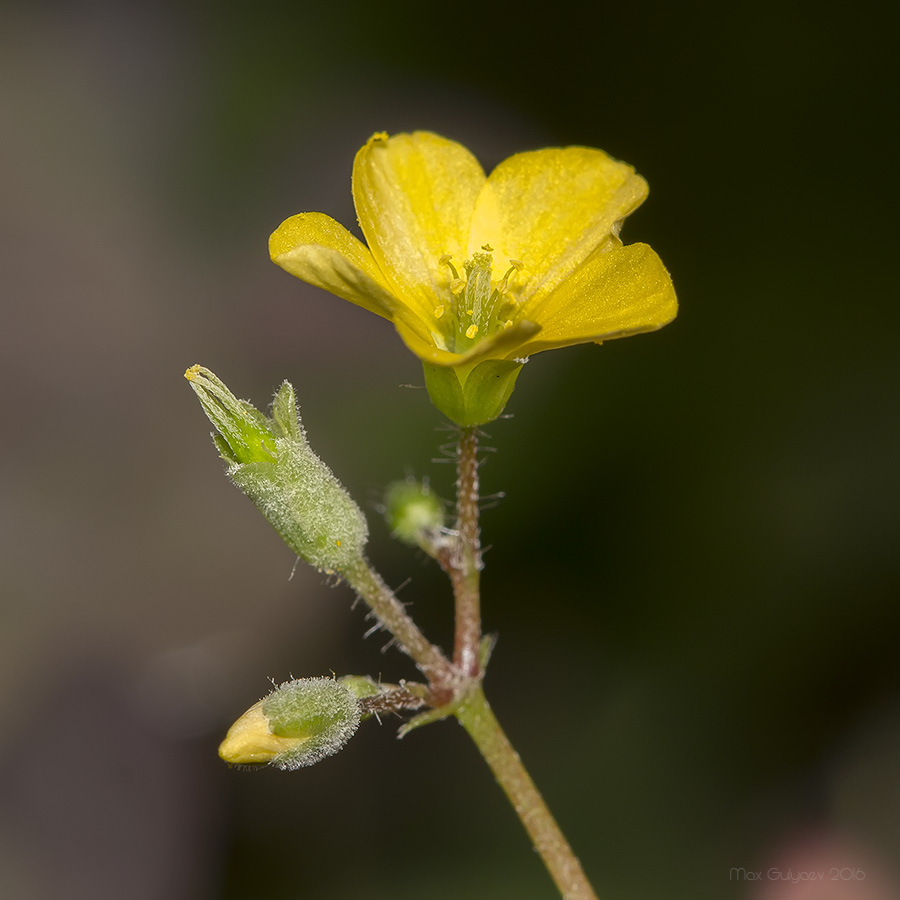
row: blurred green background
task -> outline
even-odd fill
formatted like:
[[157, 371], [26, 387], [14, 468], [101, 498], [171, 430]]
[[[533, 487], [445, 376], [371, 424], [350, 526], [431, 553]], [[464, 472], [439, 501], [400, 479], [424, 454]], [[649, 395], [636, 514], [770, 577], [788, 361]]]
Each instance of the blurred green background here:
[[[263, 406], [282, 378], [294, 382], [313, 444], [369, 512], [375, 561], [434, 639], [450, 641], [448, 589], [423, 558], [391, 544], [374, 508], [386, 482], [414, 471], [449, 495], [453, 470], [431, 462], [449, 439], [421, 388], [421, 369], [386, 323], [294, 280], [267, 261], [266, 236], [289, 214], [316, 209], [353, 223], [349, 176], [354, 153], [374, 130], [432, 129], [467, 144], [488, 169], [513, 152], [544, 146], [590, 144], [634, 164], [652, 192], [622, 236], [651, 243], [670, 269], [683, 306], [676, 323], [655, 335], [535, 357], [523, 373], [505, 419], [490, 425], [483, 488], [507, 496], [484, 516], [486, 628], [500, 635], [487, 686], [494, 705], [604, 900], [882, 900], [900, 895], [900, 592], [897, 364], [895, 69], [887, 3], [667, 3], [438, 6], [405, 2], [271, 5], [95, 2], [6, 4], [0, 14], [0, 256], [3, 270], [0, 553], [0, 895], [18, 900], [258, 900], [551, 899], [555, 892], [501, 794], [459, 727], [445, 722], [396, 742], [394, 722], [365, 727], [340, 756], [302, 773], [228, 771], [214, 754], [225, 727], [276, 679], [337, 671], [409, 678], [411, 666], [374, 636], [346, 591], [303, 569], [222, 475], [199, 407], [181, 373], [195, 361], [211, 367], [238, 393]], [[787, 872], [824, 874], [818, 885], [791, 882]]]

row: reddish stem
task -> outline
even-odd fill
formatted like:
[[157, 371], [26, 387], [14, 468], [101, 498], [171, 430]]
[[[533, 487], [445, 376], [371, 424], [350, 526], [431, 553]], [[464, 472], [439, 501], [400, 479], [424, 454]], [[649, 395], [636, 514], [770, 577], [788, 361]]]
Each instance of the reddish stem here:
[[453, 661], [460, 674], [467, 678], [476, 678], [480, 675], [479, 649], [482, 635], [481, 628], [479, 579], [482, 566], [479, 525], [479, 487], [477, 454], [478, 444], [478, 433], [475, 426], [461, 429], [457, 451], [457, 545], [449, 572], [453, 584], [456, 612], [456, 629]]

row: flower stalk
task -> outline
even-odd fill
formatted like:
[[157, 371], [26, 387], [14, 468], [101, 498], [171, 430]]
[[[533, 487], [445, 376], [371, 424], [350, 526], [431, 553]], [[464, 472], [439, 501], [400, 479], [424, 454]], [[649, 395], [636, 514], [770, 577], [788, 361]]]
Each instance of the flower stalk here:
[[480, 571], [482, 567], [479, 520], [478, 435], [477, 427], [461, 428], [457, 448], [457, 544], [449, 570], [455, 598], [455, 631], [454, 664], [465, 678], [478, 678], [480, 674], [479, 651], [482, 636], [480, 605]]
[[457, 547], [448, 570], [453, 585], [456, 615], [454, 665], [465, 682], [465, 693], [455, 707], [454, 714], [470, 736], [511, 803], [559, 890], [564, 900], [598, 900], [578, 860], [516, 752], [500, 726], [485, 697], [481, 683], [486, 654], [482, 653], [482, 636], [480, 606], [480, 572], [482, 568], [479, 516], [480, 491], [478, 472], [478, 428], [461, 428], [457, 448]]

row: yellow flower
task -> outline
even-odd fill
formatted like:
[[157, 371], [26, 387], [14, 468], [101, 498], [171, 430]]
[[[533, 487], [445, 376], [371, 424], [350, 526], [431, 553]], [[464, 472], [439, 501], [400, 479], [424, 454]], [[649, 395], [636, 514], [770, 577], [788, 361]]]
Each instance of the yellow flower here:
[[617, 235], [623, 221], [647, 196], [647, 183], [628, 166], [595, 149], [580, 147], [548, 149], [512, 155], [488, 175], [464, 146], [429, 132], [395, 135], [375, 134], [357, 154], [353, 169], [353, 198], [367, 246], [331, 218], [321, 213], [302, 213], [286, 220], [270, 238], [271, 259], [290, 273], [390, 320], [408, 347], [423, 361], [427, 388], [435, 405], [460, 425], [483, 424], [501, 413], [525, 359], [542, 350], [621, 337], [660, 328], [676, 317], [677, 303], [669, 275], [652, 249], [643, 243], [623, 246]]

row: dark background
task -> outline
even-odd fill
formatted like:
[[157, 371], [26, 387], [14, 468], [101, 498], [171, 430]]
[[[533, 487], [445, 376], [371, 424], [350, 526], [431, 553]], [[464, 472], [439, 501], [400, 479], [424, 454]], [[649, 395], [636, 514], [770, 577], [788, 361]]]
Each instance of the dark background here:
[[[392, 545], [374, 507], [385, 484], [413, 470], [449, 494], [453, 469], [430, 462], [449, 436], [421, 389], [421, 369], [386, 323], [291, 278], [267, 261], [266, 237], [287, 215], [314, 209], [351, 224], [350, 169], [355, 151], [374, 130], [432, 129], [467, 144], [488, 168], [518, 150], [570, 144], [597, 146], [635, 165], [651, 184], [651, 199], [626, 225], [624, 238], [652, 243], [670, 269], [683, 307], [676, 323], [653, 336], [539, 355], [525, 368], [505, 419], [490, 425], [484, 489], [507, 497], [486, 515], [485, 626], [500, 635], [486, 687], [496, 709], [605, 900], [760, 898], [767, 900], [880, 900], [900, 895], [900, 727], [896, 208], [892, 39], [886, 4], [749, 3], [477, 5], [377, 3], [270, 5], [253, 14], [241, 3], [95, 3], [6, 4], [0, 18], [0, 257], [2, 265], [0, 480], [0, 894], [18, 900], [212, 900], [552, 898], [555, 892], [501, 794], [458, 726], [445, 722], [396, 741], [394, 722], [367, 725], [339, 756], [301, 773], [229, 771], [214, 754], [226, 726], [267, 689], [267, 678], [364, 672], [394, 680], [414, 673], [395, 651], [384, 653], [348, 593], [300, 566], [221, 473], [202, 414], [181, 373], [196, 361], [211, 367], [239, 394], [263, 406], [284, 377], [294, 382], [313, 444], [369, 512], [374, 560], [423, 624], [445, 647], [450, 639], [448, 590], [422, 557]], [[788, 881], [788, 873], [825, 875], [819, 886]]]

